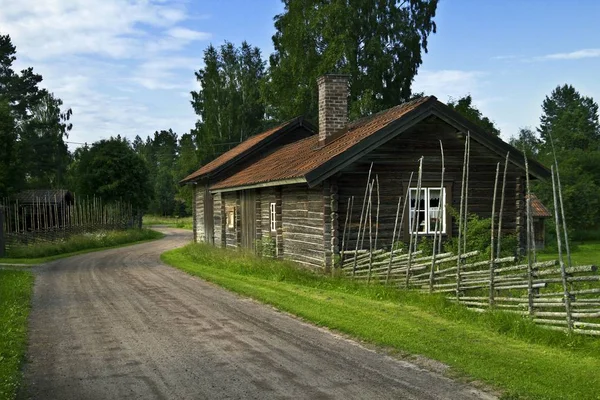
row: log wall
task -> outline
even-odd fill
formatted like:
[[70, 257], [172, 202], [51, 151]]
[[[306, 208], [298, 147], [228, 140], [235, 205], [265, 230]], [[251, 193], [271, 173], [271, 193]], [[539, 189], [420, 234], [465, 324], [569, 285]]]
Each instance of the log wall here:
[[225, 222], [226, 216], [224, 213], [222, 198], [222, 193], [214, 193], [213, 196], [213, 213], [214, 245], [217, 247], [224, 247], [225, 227]]
[[[225, 247], [234, 249], [238, 248], [241, 239], [239, 226], [240, 224], [238, 200], [236, 192], [227, 192], [222, 194], [222, 198], [225, 214], [224, 213], [225, 225]], [[228, 225], [228, 216], [230, 212], [234, 212], [234, 224], [233, 228]]]
[[194, 206], [195, 211], [194, 226], [195, 238], [196, 242], [200, 243], [205, 241], [204, 216], [204, 197], [205, 189], [204, 185], [199, 184], [194, 186], [195, 187]]
[[310, 268], [323, 268], [326, 263], [326, 236], [325, 232], [324, 185], [320, 185], [314, 188], [309, 188], [305, 185], [292, 185], [282, 187], [281, 192], [282, 216], [282, 226], [283, 258], [291, 260]]
[[[455, 132], [437, 120], [430, 120], [391, 140], [343, 170], [337, 177], [338, 194], [339, 198], [338, 209], [339, 232], [343, 229], [349, 197], [355, 195], [349, 237], [346, 241], [346, 249], [354, 249], [370, 163], [373, 162], [372, 180], [378, 174], [380, 186], [380, 195], [379, 242], [376, 247], [391, 246], [398, 197], [406, 195], [410, 174], [414, 172], [412, 187], [416, 187], [419, 158], [424, 155], [422, 187], [433, 187], [440, 184], [441, 174], [441, 161], [439, 139], [443, 143], [445, 155], [445, 186], [449, 205], [458, 213], [460, 206], [460, 201], [464, 144], [464, 139], [458, 138]], [[501, 162], [501, 176], [503, 170], [504, 158], [495, 155], [472, 139], [468, 193], [468, 212], [476, 214], [483, 218], [489, 218], [491, 214], [494, 181], [497, 162]], [[517, 179], [525, 173], [509, 163], [506, 188], [503, 221], [503, 233], [517, 233], [518, 212], [522, 212], [522, 207], [518, 207]], [[453, 222], [452, 214], [448, 211], [446, 215], [447, 236], [458, 234], [458, 228]], [[403, 234], [408, 231], [408, 211], [405, 215], [402, 240], [408, 241], [408, 236]], [[376, 200], [374, 188], [373, 195], [373, 222], [375, 225], [375, 214]], [[496, 207], [500, 204], [501, 181], [500, 177]], [[368, 238], [365, 238], [362, 248], [368, 247]]]

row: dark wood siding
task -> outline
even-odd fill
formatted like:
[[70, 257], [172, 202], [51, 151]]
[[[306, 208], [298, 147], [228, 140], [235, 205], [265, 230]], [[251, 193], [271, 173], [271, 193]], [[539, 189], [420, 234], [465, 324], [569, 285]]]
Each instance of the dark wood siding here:
[[225, 218], [223, 210], [222, 193], [215, 193], [213, 196], [213, 213], [214, 245], [218, 247], [223, 247], [224, 243], [225, 230], [224, 229], [224, 218]]
[[205, 186], [203, 199], [204, 201], [204, 208], [203, 212], [204, 222], [204, 241], [210, 244], [214, 244], [214, 222], [213, 207], [214, 205], [213, 200], [213, 196], [210, 192], [208, 186]]
[[[355, 196], [349, 237], [346, 241], [346, 249], [354, 249], [369, 167], [373, 161], [372, 179], [377, 175], [379, 179], [381, 205], [380, 209], [378, 247], [391, 246], [396, 209], [399, 195], [405, 196], [411, 172], [414, 172], [413, 186], [416, 186], [419, 158], [424, 155], [423, 172], [423, 186], [439, 186], [441, 175], [441, 161], [439, 140], [443, 141], [445, 156], [445, 186], [447, 190], [447, 200], [452, 208], [458, 212], [460, 205], [460, 201], [464, 140], [457, 137], [455, 131], [438, 120], [430, 120], [422, 123], [371, 152], [346, 168], [337, 177], [339, 200], [339, 231], [340, 243], [350, 196]], [[501, 157], [493, 155], [490, 151], [472, 140], [471, 148], [468, 211], [484, 218], [491, 217], [493, 189], [497, 161], [505, 162]], [[503, 232], [508, 233], [515, 233], [517, 226], [517, 179], [524, 172], [509, 164], [503, 220]], [[457, 226], [453, 223], [450, 234], [457, 234]], [[447, 214], [447, 224], [452, 222], [451, 215]], [[405, 214], [405, 229], [408, 221], [408, 214]], [[497, 207], [499, 207], [500, 187], [498, 193]], [[368, 246], [368, 240], [364, 240], [364, 246]], [[375, 206], [372, 217], [375, 218]]]
[[256, 192], [253, 190], [244, 190], [239, 192], [240, 198], [241, 237], [241, 247], [248, 249], [255, 249], [256, 231]]
[[282, 187], [282, 223], [283, 257], [299, 263], [307, 267], [322, 268], [325, 264], [324, 237], [324, 212], [323, 185], [313, 188], [309, 188], [305, 185], [291, 185]]
[[[238, 222], [237, 197], [237, 192], [227, 192], [222, 194], [222, 200], [224, 204], [225, 216], [224, 214], [225, 222], [225, 247], [230, 248], [238, 248]], [[233, 228], [228, 224], [229, 220], [228, 215], [233, 212], [234, 220]]]

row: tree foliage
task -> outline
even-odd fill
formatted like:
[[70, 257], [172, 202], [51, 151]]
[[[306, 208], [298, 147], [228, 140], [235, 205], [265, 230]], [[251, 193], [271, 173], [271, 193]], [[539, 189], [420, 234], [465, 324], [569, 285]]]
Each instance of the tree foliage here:
[[16, 60], [16, 49], [8, 35], [0, 35], [0, 168], [0, 196], [8, 196], [26, 188], [63, 188], [65, 184], [65, 175], [70, 159], [65, 140], [72, 126], [70, 120], [72, 113], [70, 109], [65, 111], [61, 109], [63, 104], [61, 100], [46, 90], [39, 87], [42, 77], [34, 72], [32, 68], [27, 68], [19, 72], [14, 71], [13, 64]]
[[495, 126], [494, 122], [482, 114], [478, 108], [473, 103], [472, 97], [470, 94], [457, 99], [450, 99], [447, 105], [459, 113], [464, 117], [479, 126], [485, 131], [493, 134], [496, 136], [500, 136], [500, 130]]
[[133, 149], [128, 141], [118, 137], [94, 143], [90, 148], [82, 148], [78, 156], [77, 167], [74, 173], [74, 182], [77, 192], [81, 196], [96, 196], [107, 202], [122, 201], [130, 203], [136, 209], [142, 211], [146, 209], [152, 194], [152, 190], [149, 180], [149, 171], [145, 162]]
[[197, 139], [199, 161], [204, 162], [209, 161], [248, 137], [261, 131], [264, 126], [265, 108], [260, 89], [265, 77], [265, 63], [258, 48], [250, 46], [246, 41], [238, 49], [231, 42], [226, 42], [218, 49], [211, 45], [204, 51], [204, 68], [196, 72], [196, 76], [200, 89], [192, 92], [192, 105], [199, 118], [192, 133]]
[[547, 144], [546, 148], [548, 152], [552, 140], [557, 151], [578, 149], [585, 150], [597, 150], [600, 143], [600, 126], [598, 114], [598, 104], [594, 102], [593, 98], [582, 96], [573, 86], [565, 84], [557, 87], [552, 91], [551, 95], [546, 97], [542, 104], [543, 114], [540, 120], [540, 126], [538, 130], [543, 141]]
[[316, 120], [318, 95], [316, 81], [319, 76], [328, 73], [343, 73], [351, 75], [350, 116], [354, 118], [392, 107], [410, 98], [412, 81], [422, 61], [421, 51], [427, 51], [428, 36], [436, 31], [434, 19], [438, 0], [283, 0], [285, 12], [275, 17], [276, 34], [272, 37], [275, 51], [270, 58], [270, 76], [265, 91], [269, 112], [277, 121], [303, 115]]

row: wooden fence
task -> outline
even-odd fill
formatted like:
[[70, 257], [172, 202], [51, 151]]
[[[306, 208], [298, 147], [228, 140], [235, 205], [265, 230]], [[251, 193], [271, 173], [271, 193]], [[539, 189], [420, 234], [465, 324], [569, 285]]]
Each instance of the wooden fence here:
[[72, 201], [46, 196], [38, 197], [26, 202], [12, 201], [8, 199], [0, 199], [0, 246], [0, 255], [10, 246], [32, 244], [40, 242], [50, 242], [66, 238], [74, 234], [78, 234], [106, 230], [115, 230], [133, 227], [134, 213], [130, 204], [124, 202], [104, 203], [100, 198], [79, 198], [75, 196]]
[[[373, 177], [369, 174], [359, 222], [355, 249], [346, 249], [345, 237], [350, 237], [351, 224], [347, 215], [343, 230], [340, 265], [342, 273], [357, 280], [396, 285], [403, 288], [414, 289], [430, 293], [444, 293], [450, 300], [458, 302], [476, 311], [483, 312], [494, 309], [521, 315], [548, 329], [600, 336], [600, 276], [596, 265], [573, 265], [571, 260], [557, 163], [552, 166], [555, 223], [557, 230], [558, 260], [537, 261], [530, 197], [527, 160], [525, 160], [526, 176], [526, 226], [527, 242], [526, 255], [522, 257], [501, 257], [501, 227], [507, 166], [509, 161], [508, 153], [505, 161], [500, 206], [496, 210], [496, 196], [499, 185], [501, 165], [497, 163], [490, 234], [490, 245], [488, 254], [468, 250], [466, 236], [468, 219], [467, 215], [470, 137], [466, 137], [460, 213], [458, 220], [458, 253], [442, 252], [441, 227], [435, 227], [430, 255], [424, 255], [417, 248], [418, 236], [414, 217], [410, 228], [408, 248], [392, 250], [397, 246], [396, 238], [404, 226], [404, 214], [407, 207], [406, 199], [399, 198], [392, 242], [386, 250], [373, 245], [373, 234], [377, 238], [379, 207], [379, 199], [373, 200], [373, 188], [378, 182], [377, 176]], [[417, 180], [417, 193], [420, 193], [423, 159], [420, 158]], [[441, 183], [443, 188], [444, 175], [443, 148], [440, 142], [442, 158]], [[415, 214], [418, 215], [420, 202], [417, 197]], [[368, 234], [367, 249], [362, 248]], [[355, 198], [349, 198], [347, 204], [352, 204]], [[377, 216], [373, 225], [373, 212]], [[413, 179], [412, 173], [409, 188]]]

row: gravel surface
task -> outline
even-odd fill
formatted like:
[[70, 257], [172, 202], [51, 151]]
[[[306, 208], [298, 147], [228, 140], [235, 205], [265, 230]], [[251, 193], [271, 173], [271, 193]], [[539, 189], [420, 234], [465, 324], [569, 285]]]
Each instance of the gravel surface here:
[[163, 251], [183, 245], [191, 239], [190, 231], [162, 228], [167, 235], [163, 240], [128, 247], [86, 254], [56, 261], [33, 269], [37, 274], [30, 324], [30, 343], [22, 399], [269, 399], [273, 398], [344, 399], [488, 399], [493, 397], [469, 386], [365, 348], [355, 342], [315, 327], [265, 305], [246, 299], [162, 264], [158, 257]]

